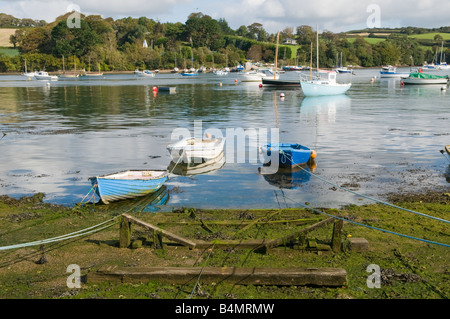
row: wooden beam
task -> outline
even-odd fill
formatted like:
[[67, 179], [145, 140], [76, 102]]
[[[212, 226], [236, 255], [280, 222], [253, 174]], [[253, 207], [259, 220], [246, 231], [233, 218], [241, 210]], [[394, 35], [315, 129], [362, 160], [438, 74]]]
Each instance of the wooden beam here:
[[[322, 218], [305, 218], [301, 219], [286, 219], [278, 220], [258, 221], [257, 224], [283, 224], [302, 225], [315, 222], [322, 220]], [[244, 226], [254, 222], [253, 221], [245, 220], [208, 220], [208, 225], [233, 226]], [[201, 226], [203, 221], [169, 221], [165, 222], [159, 222], [158, 225], [177, 225], [188, 226], [197, 225]]]
[[148, 229], [152, 230], [154, 232], [159, 233], [163, 236], [164, 236], [173, 241], [179, 243], [192, 249], [196, 247], [196, 243], [192, 241], [179, 236], [170, 232], [148, 223], [142, 221], [131, 216], [127, 214], [122, 214], [122, 218], [127, 220], [130, 222], [145, 228]]
[[95, 283], [106, 281], [133, 282], [146, 282], [153, 280], [177, 284], [194, 284], [200, 277], [200, 282], [205, 283], [212, 283], [229, 282], [240, 285], [266, 285], [289, 286], [306, 286], [304, 285], [339, 287], [347, 285], [347, 274], [345, 269], [339, 268], [247, 268], [225, 267], [162, 267], [140, 268], [126, 268], [110, 267], [100, 269], [96, 272], [89, 273], [86, 281]]
[[321, 221], [308, 227], [302, 229], [284, 237], [277, 239], [272, 240], [266, 243], [260, 250], [265, 251], [272, 248], [282, 245], [291, 241], [294, 240], [300, 236], [305, 234], [315, 229], [323, 226], [331, 222], [335, 219], [332, 217], [329, 218]]

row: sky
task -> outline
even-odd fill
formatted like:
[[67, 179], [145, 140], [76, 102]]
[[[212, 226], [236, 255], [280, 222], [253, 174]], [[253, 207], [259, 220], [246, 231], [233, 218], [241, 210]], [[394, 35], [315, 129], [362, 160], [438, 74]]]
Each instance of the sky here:
[[302, 25], [318, 26], [319, 32], [326, 30], [333, 32], [339, 32], [376, 27], [386, 27], [391, 28], [412, 26], [430, 28], [450, 25], [450, 1], [446, 0], [330, 0], [162, 0], [77, 0], [73, 1], [61, 0], [0, 0], [0, 12], [10, 14], [19, 18], [28, 18], [53, 22], [57, 16], [76, 9], [86, 15], [95, 14], [100, 15], [104, 18], [110, 17], [117, 19], [130, 16], [137, 18], [143, 16], [162, 22], [178, 22], [185, 23], [190, 13], [200, 12], [215, 19], [225, 18], [231, 28], [235, 30], [243, 25], [248, 26], [255, 22], [260, 23], [267, 32], [273, 33]]

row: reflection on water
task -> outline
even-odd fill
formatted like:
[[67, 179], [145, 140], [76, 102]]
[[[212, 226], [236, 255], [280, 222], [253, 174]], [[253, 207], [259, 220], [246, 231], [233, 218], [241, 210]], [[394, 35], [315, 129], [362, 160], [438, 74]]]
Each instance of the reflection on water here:
[[191, 162], [189, 163], [184, 163], [184, 161], [177, 162], [171, 161], [167, 169], [171, 173], [178, 175], [185, 176], [192, 176], [201, 174], [205, 174], [216, 171], [222, 168], [225, 164], [225, 156], [223, 151], [217, 157], [209, 160], [205, 160], [201, 163], [195, 163]]
[[[203, 130], [214, 128], [226, 134], [228, 128], [237, 128], [258, 130], [279, 127], [281, 141], [300, 143], [317, 151], [317, 174], [339, 185], [353, 185], [356, 191], [375, 197], [394, 191], [420, 191], [435, 187], [448, 187], [442, 155], [437, 152], [449, 143], [450, 96], [448, 92], [431, 88], [402, 87], [399, 81], [370, 81], [380, 70], [359, 70], [351, 78], [353, 84], [347, 95], [328, 97], [304, 97], [300, 88], [259, 87], [259, 83], [236, 83], [234, 74], [218, 77], [212, 74], [199, 74], [195, 79], [173, 74], [159, 74], [149, 79], [138, 79], [131, 74], [105, 75], [103, 79], [71, 81], [29, 81], [19, 76], [0, 76], [0, 136], [7, 133], [0, 141], [0, 190], [3, 195], [20, 196], [44, 191], [46, 201], [70, 205], [77, 203], [87, 194], [90, 188], [88, 177], [128, 169], [171, 169], [171, 159], [165, 147], [172, 142], [172, 132], [178, 128], [187, 128], [193, 135], [194, 121], [202, 120]], [[273, 193], [281, 185], [269, 182], [268, 177], [258, 173], [259, 163], [230, 161], [198, 168], [197, 174], [189, 167], [177, 166], [173, 173], [178, 175], [166, 183], [171, 198], [166, 198], [165, 210], [175, 206], [261, 208], [279, 207]], [[284, 177], [285, 185], [299, 181], [300, 187], [285, 188], [287, 193], [298, 201], [306, 201], [319, 206], [336, 206], [361, 202], [354, 195], [332, 190], [329, 186], [311, 175], [308, 181], [294, 175]], [[177, 87], [173, 94], [153, 93], [153, 86]], [[252, 135], [247, 135], [246, 150], [262, 142]], [[299, 75], [288, 71], [284, 76], [288, 80]]]
[[306, 183], [310, 181], [311, 177], [311, 173], [315, 171], [316, 167], [316, 163], [313, 161], [306, 165], [289, 168], [279, 168], [277, 172], [272, 174], [264, 174], [264, 167], [259, 167], [258, 169], [259, 173], [263, 175], [265, 180], [271, 185], [279, 188], [290, 189], [297, 189], [302, 186]]

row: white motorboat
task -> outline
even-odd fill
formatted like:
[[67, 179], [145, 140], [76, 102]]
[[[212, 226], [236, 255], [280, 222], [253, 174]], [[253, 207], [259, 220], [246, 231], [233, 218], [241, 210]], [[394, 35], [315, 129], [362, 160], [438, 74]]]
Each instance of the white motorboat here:
[[401, 72], [397, 72], [397, 68], [393, 66], [389, 65], [385, 66], [383, 66], [380, 71], [380, 77], [383, 78], [405, 78], [409, 76], [411, 74], [409, 73]]
[[149, 70], [145, 70], [141, 71], [139, 70], [135, 70], [134, 73], [139, 77], [154, 77], [155, 75], [155, 73]]
[[35, 78], [38, 80], [48, 80], [53, 81], [58, 80], [58, 77], [55, 75], [49, 75], [48, 72], [44, 71], [40, 71], [35, 74]]

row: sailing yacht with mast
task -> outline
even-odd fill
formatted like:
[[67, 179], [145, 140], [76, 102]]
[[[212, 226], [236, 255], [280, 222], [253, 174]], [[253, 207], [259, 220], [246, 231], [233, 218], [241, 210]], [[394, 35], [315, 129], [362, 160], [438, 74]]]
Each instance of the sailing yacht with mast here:
[[66, 72], [65, 69], [65, 63], [64, 56], [62, 56], [62, 58], [63, 72], [57, 76], [60, 78], [64, 78], [71, 79], [78, 78], [79, 75], [78, 74], [76, 71], [76, 65], [75, 56], [74, 59], [74, 71], [70, 72]]
[[103, 76], [103, 72], [101, 72], [100, 67], [100, 63], [98, 63], [98, 72], [92, 71], [91, 70], [91, 58], [89, 55], [88, 70], [88, 71], [83, 74], [82, 77], [87, 78], [95, 78]]
[[24, 64], [25, 68], [25, 72], [21, 74], [24, 76], [28, 77], [29, 79], [34, 78], [37, 72], [36, 71], [32, 72], [28, 72], [27, 67], [27, 65], [26, 58]]
[[318, 29], [317, 25], [317, 32], [316, 36], [317, 48], [316, 47], [317, 55], [317, 68], [316, 73], [313, 77], [312, 71], [308, 80], [304, 75], [301, 76], [300, 83], [304, 96], [318, 96], [335, 95], [344, 94], [351, 88], [351, 83], [341, 84], [336, 82], [336, 72], [332, 71], [319, 70], [319, 50]]
[[445, 60], [445, 54], [443, 52], [443, 46], [444, 42], [442, 40], [441, 50], [440, 59], [440, 63], [436, 65], [438, 69], [445, 70], [450, 69], [450, 67]]

